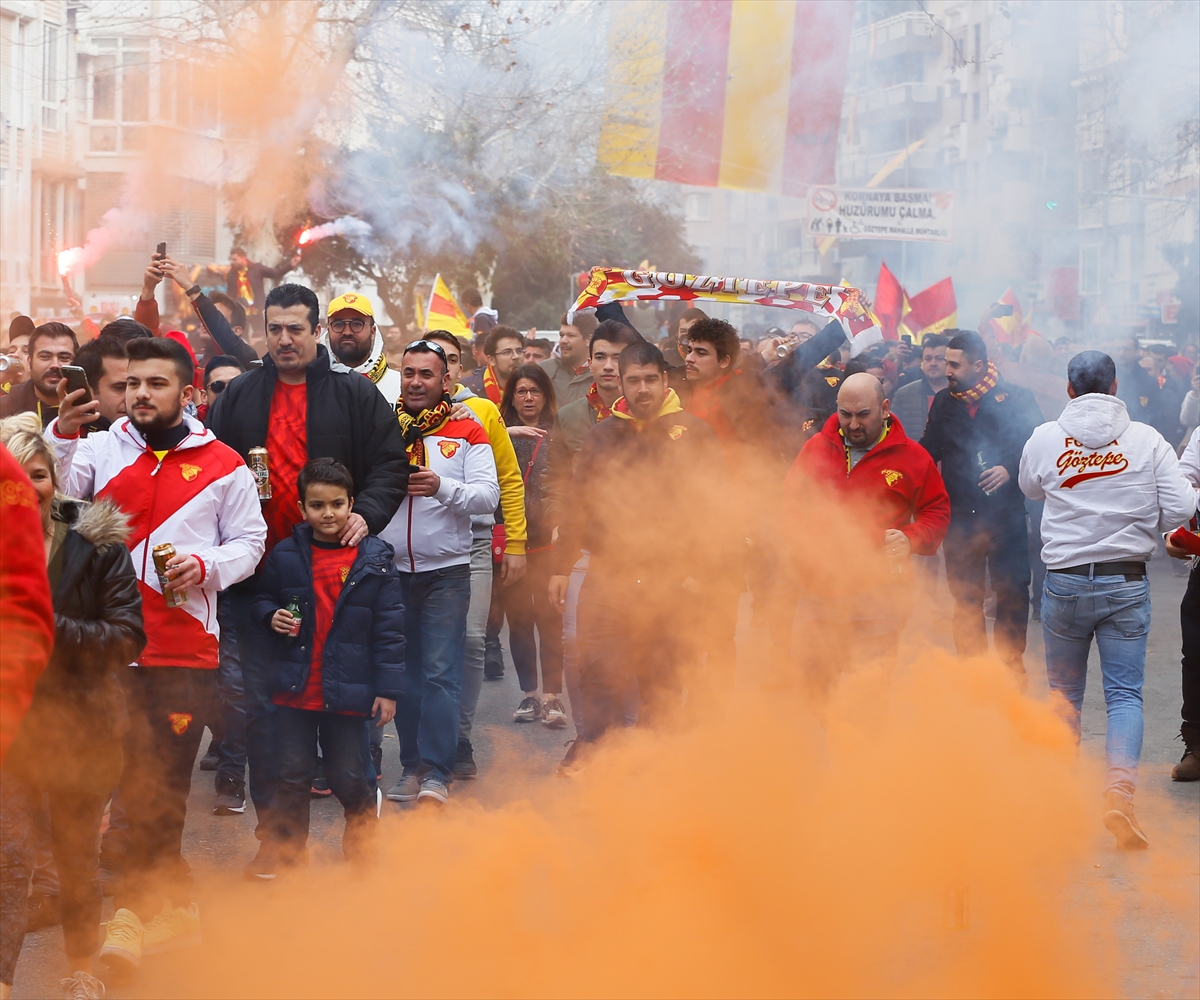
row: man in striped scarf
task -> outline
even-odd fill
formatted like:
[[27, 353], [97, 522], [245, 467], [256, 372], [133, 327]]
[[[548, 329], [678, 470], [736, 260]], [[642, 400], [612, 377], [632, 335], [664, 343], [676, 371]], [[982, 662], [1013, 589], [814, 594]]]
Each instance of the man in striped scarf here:
[[1023, 678], [1030, 579], [1025, 501], [1016, 481], [1023, 447], [1042, 418], [1031, 392], [1003, 381], [994, 365], [988, 359], [987, 346], [977, 333], [951, 330], [946, 355], [948, 386], [935, 395], [921, 443], [939, 464], [951, 504], [951, 523], [944, 544], [948, 583], [955, 602], [953, 629], [956, 648], [961, 657], [987, 653], [988, 644], [983, 605], [987, 576], [996, 595], [994, 647], [1006, 664]]

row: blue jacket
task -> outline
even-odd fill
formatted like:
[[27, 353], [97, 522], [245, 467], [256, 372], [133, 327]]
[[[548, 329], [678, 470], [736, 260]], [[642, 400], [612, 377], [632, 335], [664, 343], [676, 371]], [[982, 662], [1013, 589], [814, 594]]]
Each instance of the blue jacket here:
[[[336, 603], [322, 658], [322, 685], [326, 711], [370, 714], [375, 697], [399, 699], [405, 663], [404, 615], [401, 585], [393, 560], [393, 547], [372, 534], [359, 543], [358, 553]], [[315, 624], [311, 554], [312, 530], [306, 523], [295, 526], [292, 536], [276, 545], [259, 576], [258, 591], [253, 608], [254, 619], [270, 634], [267, 648], [271, 657], [275, 692], [299, 692], [304, 689], [310, 668]], [[293, 596], [299, 597], [302, 619], [300, 634], [293, 639], [273, 632], [269, 623], [276, 610], [286, 607]]]

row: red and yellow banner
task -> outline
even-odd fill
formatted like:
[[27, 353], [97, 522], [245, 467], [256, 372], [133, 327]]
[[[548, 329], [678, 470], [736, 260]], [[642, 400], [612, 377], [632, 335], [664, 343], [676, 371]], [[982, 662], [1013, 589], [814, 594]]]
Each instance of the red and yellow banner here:
[[692, 0], [686, 3], [614, 2], [610, 15], [605, 114], [599, 139], [598, 160], [609, 173], [695, 185], [771, 192], [803, 198], [810, 184], [832, 184], [854, 4], [816, 0]]
[[423, 327], [424, 331], [437, 330], [445, 330], [470, 342], [473, 336], [468, 319], [439, 273], [435, 278], [425, 313]]
[[[657, 272], [645, 270], [595, 267], [591, 270], [588, 285], [568, 312], [568, 322], [578, 311], [620, 301], [689, 301], [703, 300], [752, 304], [811, 312], [828, 319], [839, 319], [860, 348], [869, 341], [883, 338], [869, 311], [860, 304], [861, 292], [854, 287], [825, 285], [794, 281], [692, 275], [676, 272]], [[856, 340], [861, 335], [866, 335], [866, 340]]]

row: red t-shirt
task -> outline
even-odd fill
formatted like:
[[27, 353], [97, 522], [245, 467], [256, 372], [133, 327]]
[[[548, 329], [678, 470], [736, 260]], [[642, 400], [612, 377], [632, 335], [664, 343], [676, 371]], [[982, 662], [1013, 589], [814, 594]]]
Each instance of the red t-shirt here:
[[291, 535], [293, 529], [303, 518], [298, 505], [297, 477], [307, 460], [306, 418], [307, 414], [307, 387], [305, 382], [294, 386], [277, 380], [270, 411], [266, 444], [273, 497], [262, 508], [268, 531], [263, 559], [272, 551], [276, 544]]
[[325, 543], [314, 540], [311, 547], [314, 605], [314, 628], [311, 664], [304, 689], [297, 693], [286, 692], [274, 695], [275, 704], [298, 709], [323, 712], [322, 659], [324, 645], [331, 626], [337, 600], [357, 555], [357, 548], [336, 543]]

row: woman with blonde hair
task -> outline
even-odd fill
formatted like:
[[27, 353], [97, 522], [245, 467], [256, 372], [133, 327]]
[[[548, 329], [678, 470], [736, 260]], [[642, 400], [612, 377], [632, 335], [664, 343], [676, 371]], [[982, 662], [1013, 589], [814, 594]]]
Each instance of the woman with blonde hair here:
[[121, 772], [121, 736], [125, 715], [119, 673], [139, 655], [146, 642], [137, 580], [126, 543], [130, 532], [126, 516], [109, 500], [87, 503], [56, 496], [58, 469], [35, 414], [24, 413], [0, 421], [0, 438], [28, 475], [38, 497], [56, 625], [54, 652], [35, 688], [33, 700], [8, 753], [0, 777], [0, 1000], [9, 997], [26, 926], [27, 895], [34, 855], [34, 821], [43, 793], [48, 796], [52, 850], [59, 874], [63, 933], [69, 974], [61, 983], [65, 997], [82, 1000], [104, 996], [104, 986], [91, 972], [99, 935], [101, 891], [98, 875], [98, 840], [105, 803]]

